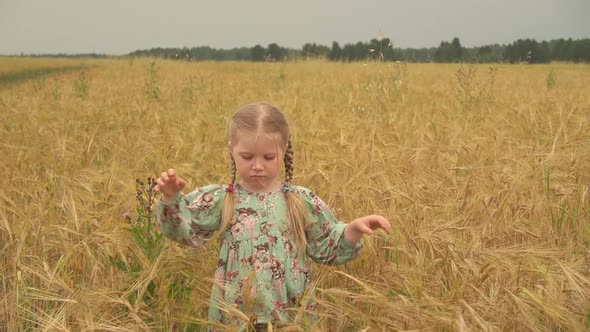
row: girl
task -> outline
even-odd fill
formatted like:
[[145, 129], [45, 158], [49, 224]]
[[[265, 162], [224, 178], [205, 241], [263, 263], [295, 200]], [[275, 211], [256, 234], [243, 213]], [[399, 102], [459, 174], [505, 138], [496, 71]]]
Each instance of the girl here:
[[[307, 188], [291, 185], [293, 174], [293, 152], [288, 124], [280, 111], [268, 103], [244, 105], [230, 120], [228, 128], [228, 142], [231, 159], [232, 181], [227, 185], [210, 185], [198, 188], [186, 196], [181, 193], [187, 182], [176, 175], [174, 168], [162, 173], [154, 189], [163, 195], [157, 205], [157, 222], [164, 235], [183, 244], [195, 247], [201, 247], [216, 234], [220, 241], [220, 250], [209, 312], [209, 321], [225, 324], [239, 324], [239, 315], [230, 315], [238, 309], [250, 317], [243, 324], [289, 323], [288, 309], [298, 306], [302, 297], [312, 286], [308, 258], [321, 264], [338, 265], [354, 260], [362, 247], [362, 236], [380, 228], [389, 232], [390, 224], [384, 217], [373, 215], [359, 218], [348, 224], [338, 222], [324, 202]], [[285, 168], [285, 178], [283, 182], [277, 179], [283, 161]], [[236, 183], [236, 174], [241, 180]]]

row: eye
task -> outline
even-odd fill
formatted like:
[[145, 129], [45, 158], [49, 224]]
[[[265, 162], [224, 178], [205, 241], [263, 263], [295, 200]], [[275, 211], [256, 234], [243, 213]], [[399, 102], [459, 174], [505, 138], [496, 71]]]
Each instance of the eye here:
[[241, 158], [245, 160], [250, 160], [254, 157], [251, 155], [241, 155]]
[[274, 155], [268, 155], [264, 157], [266, 158], [264, 159], [269, 160], [273, 160], [277, 157]]

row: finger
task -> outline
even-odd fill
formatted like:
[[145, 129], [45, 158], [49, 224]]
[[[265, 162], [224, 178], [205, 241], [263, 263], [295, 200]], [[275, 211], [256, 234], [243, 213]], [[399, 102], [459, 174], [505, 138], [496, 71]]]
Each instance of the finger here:
[[156, 192], [160, 192], [160, 188], [159, 185], [156, 185], [154, 188], [154, 189]]
[[168, 175], [172, 177], [176, 176], [176, 171], [174, 170], [176, 169], [170, 168], [167, 173], [168, 173]]
[[382, 217], [378, 219], [379, 225], [382, 229], [389, 233], [391, 229], [391, 225], [388, 220], [383, 217]]
[[162, 172], [160, 178], [165, 183], [169, 181], [169, 178], [166, 172]]
[[173, 181], [175, 187], [179, 189], [177, 190], [182, 190], [186, 184], [186, 180], [185, 182], [182, 178], [178, 178], [174, 179], [174, 183]]
[[157, 182], [157, 185], [160, 189], [160, 187], [164, 187], [165, 186], [165, 182], [161, 179], [163, 178], [158, 178], [156, 182]]
[[360, 224], [359, 227], [359, 229], [360, 231], [369, 235], [371, 235], [373, 234], [373, 230], [371, 228], [364, 224]]
[[376, 215], [374, 215], [370, 217], [369, 225], [372, 229], [376, 229], [380, 228], [385, 230], [388, 231], [391, 227], [391, 226], [388, 220], [382, 216]]

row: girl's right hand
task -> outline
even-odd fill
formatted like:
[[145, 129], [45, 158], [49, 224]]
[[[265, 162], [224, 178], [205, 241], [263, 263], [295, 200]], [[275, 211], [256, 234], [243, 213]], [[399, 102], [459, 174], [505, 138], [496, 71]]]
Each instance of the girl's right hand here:
[[164, 201], [169, 201], [175, 198], [178, 193], [186, 186], [187, 182], [181, 178], [176, 176], [176, 172], [174, 169], [170, 169], [166, 172], [162, 172], [160, 177], [157, 180], [157, 184], [154, 188], [155, 191], [162, 193]]

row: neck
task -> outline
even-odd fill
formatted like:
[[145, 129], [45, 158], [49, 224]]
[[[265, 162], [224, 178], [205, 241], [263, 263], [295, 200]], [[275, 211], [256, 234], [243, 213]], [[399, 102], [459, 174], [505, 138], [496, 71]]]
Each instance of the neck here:
[[242, 181], [239, 182], [238, 185], [243, 188], [250, 192], [257, 193], [263, 193], [272, 192], [276, 191], [280, 189], [282, 185], [282, 183], [276, 179], [275, 178], [272, 183], [264, 187], [253, 187], [247, 184], [246, 182]]

